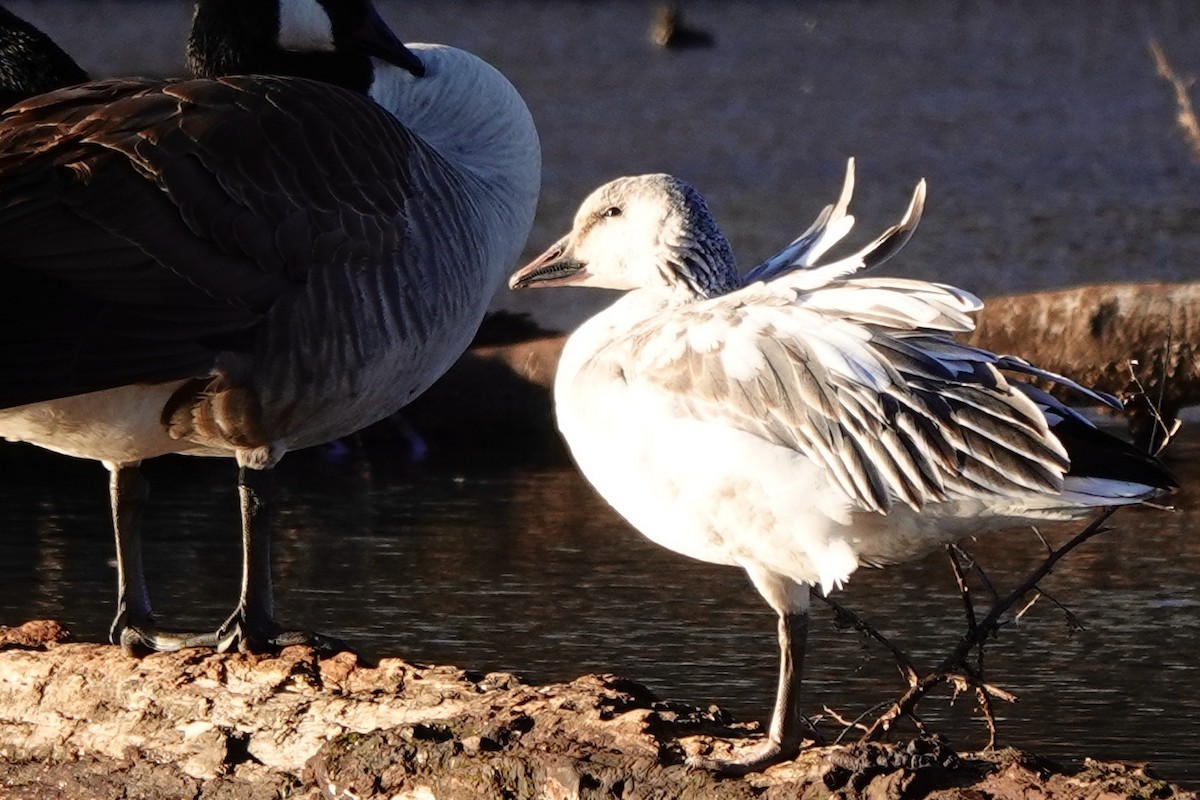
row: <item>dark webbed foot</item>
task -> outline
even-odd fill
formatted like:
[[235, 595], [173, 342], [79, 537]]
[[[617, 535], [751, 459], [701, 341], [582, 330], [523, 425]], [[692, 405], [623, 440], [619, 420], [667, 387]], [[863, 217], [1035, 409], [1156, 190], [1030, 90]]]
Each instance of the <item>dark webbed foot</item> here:
[[748, 748], [731, 759], [694, 758], [687, 760], [690, 766], [707, 770], [726, 777], [738, 777], [762, 771], [774, 765], [792, 760], [798, 755], [801, 749], [800, 744], [784, 746], [777, 742], [769, 740], [758, 746]]
[[271, 569], [269, 512], [274, 488], [270, 472], [243, 467], [238, 471], [243, 534], [243, 569], [241, 595], [236, 609], [215, 633], [215, 646], [219, 652], [271, 652], [290, 645], [304, 645], [312, 647], [325, 655], [352, 650], [343, 640], [313, 632], [284, 630], [275, 623]]
[[155, 652], [171, 652], [190, 647], [215, 647], [217, 640], [215, 633], [199, 631], [172, 631], [158, 628], [152, 616], [135, 619], [133, 615], [122, 609], [117, 615], [110, 628], [110, 641], [121, 646], [125, 655], [140, 656]]
[[269, 511], [273, 485], [269, 471], [242, 466], [239, 471], [239, 492], [242, 521], [243, 559], [241, 595], [235, 612], [216, 631], [168, 631], [158, 627], [151, 610], [141, 554], [141, 512], [148, 496], [148, 487], [137, 464], [115, 464], [111, 466], [110, 492], [117, 551], [118, 583], [118, 611], [110, 629], [110, 640], [131, 655], [143, 655], [153, 652], [169, 652], [191, 647], [215, 648], [220, 652], [272, 652], [291, 645], [306, 645], [326, 654], [350, 651], [348, 645], [340, 639], [312, 632], [283, 630], [274, 622], [273, 593], [271, 577]]
[[292, 645], [310, 646], [325, 656], [353, 650], [345, 642], [337, 638], [306, 631], [287, 631], [270, 621], [260, 624], [251, 624], [247, 619], [245, 612], [239, 609], [215, 631], [166, 630], [158, 627], [152, 616], [138, 618], [124, 610], [119, 612], [110, 629], [110, 641], [121, 646], [126, 655], [143, 656], [155, 652], [172, 652], [191, 647], [210, 648], [223, 652], [270, 653]]
[[283, 629], [272, 621], [257, 623], [251, 620], [244, 610], [238, 609], [213, 635], [213, 646], [220, 652], [249, 652], [253, 653], [272, 652], [288, 646], [299, 645], [311, 647], [325, 655], [330, 655], [353, 650], [344, 640], [310, 631], [291, 631]]

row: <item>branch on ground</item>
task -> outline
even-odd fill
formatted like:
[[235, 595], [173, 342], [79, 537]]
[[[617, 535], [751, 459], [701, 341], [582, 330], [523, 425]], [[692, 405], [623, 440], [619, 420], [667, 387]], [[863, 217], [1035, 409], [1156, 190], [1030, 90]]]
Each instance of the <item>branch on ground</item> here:
[[[981, 646], [987, 638], [999, 629], [1001, 618], [1026, 595], [1037, 589], [1038, 584], [1065, 555], [1089, 539], [1110, 529], [1104, 524], [1115, 511], [1116, 506], [1105, 509], [1095, 520], [1061, 546], [1051, 551], [1043, 561], [1011, 592], [994, 603], [986, 616], [971, 625], [955, 647], [937, 669], [923, 676], [869, 726], [860, 741], [873, 741], [890, 729], [895, 720], [912, 714], [920, 700], [939, 684], [946, 682], [956, 685], [962, 685], [1000, 699], [1010, 700], [1012, 695], [983, 682], [982, 677], [967, 664], [972, 651]], [[990, 716], [990, 703], [982, 707], [988, 719], [989, 730], [994, 740], [994, 718]]]

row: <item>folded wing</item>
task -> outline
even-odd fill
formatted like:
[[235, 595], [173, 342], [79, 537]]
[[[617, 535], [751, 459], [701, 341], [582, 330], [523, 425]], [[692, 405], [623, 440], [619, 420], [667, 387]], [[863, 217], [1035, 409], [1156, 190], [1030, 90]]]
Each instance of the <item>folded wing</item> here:
[[0, 274], [6, 287], [0, 298], [0, 408], [141, 382], [153, 382], [206, 374], [220, 350], [252, 350], [259, 325], [274, 308], [316, 277], [336, 268], [365, 269], [402, 258], [413, 150], [421, 145], [384, 110], [354, 93], [307, 80], [257, 78], [174, 82], [110, 81], [60, 91], [20, 104], [0, 118]]
[[946, 332], [966, 329], [978, 301], [964, 292], [934, 284], [893, 280], [845, 280], [810, 293], [789, 290], [786, 277], [769, 286], [753, 286], [712, 300], [676, 308], [612, 341], [593, 361], [598, 366], [616, 360], [626, 381], [663, 394], [684, 413], [698, 420], [729, 426], [804, 454], [824, 469], [831, 484], [859, 509], [886, 512], [896, 501], [920, 510], [927, 503], [964, 498], [1054, 494], [1060, 492], [1071, 462], [1036, 401], [1001, 374], [1007, 363], [992, 354], [954, 342]]

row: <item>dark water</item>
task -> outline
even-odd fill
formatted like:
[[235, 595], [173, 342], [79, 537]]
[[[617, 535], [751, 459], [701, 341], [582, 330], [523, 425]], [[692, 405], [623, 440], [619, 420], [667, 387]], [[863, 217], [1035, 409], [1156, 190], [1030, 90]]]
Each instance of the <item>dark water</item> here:
[[[343, 636], [369, 653], [458, 665], [479, 671], [508, 670], [542, 683], [594, 671], [617, 672], [646, 683], [662, 696], [726, 706], [741, 718], [761, 718], [769, 709], [776, 666], [773, 617], [739, 571], [687, 560], [645, 541], [611, 513], [569, 466], [554, 460], [447, 457], [436, 463], [406, 467], [379, 453], [354, 452], [337, 463], [306, 453], [284, 460], [276, 555], [279, 618]], [[1178, 513], [1139, 509], [1119, 512], [1114, 530], [1069, 556], [1042, 586], [1077, 615], [1086, 629], [1072, 633], [1062, 613], [1045, 600], [987, 648], [987, 678], [1019, 695], [1019, 703], [999, 708], [1001, 741], [1065, 759], [1089, 756], [1150, 761], [1164, 776], [1199, 787], [1200, 649], [1200, 496], [1200, 435], [1180, 440], [1174, 454], [1186, 490], [1175, 498]], [[3, 448], [0, 625], [38, 617], [58, 618], [84, 640], [102, 640], [113, 609], [114, 572], [102, 469], [11, 446]], [[164, 458], [150, 467], [154, 490], [146, 547], [158, 612], [166, 619], [194, 627], [215, 626], [235, 602], [238, 551], [231, 467], [223, 463]], [[883, 571], [861, 570], [839, 597], [906, 649], [919, 666], [931, 667], [954, 645], [961, 630], [961, 608], [943, 555]], [[888, 656], [853, 633], [835, 630], [827, 610], [818, 607], [805, 688], [811, 713], [826, 705], [854, 717], [903, 688]], [[1002, 589], [1035, 563], [1041, 546], [1032, 532], [1018, 531], [978, 541], [971, 548]], [[922, 706], [927, 719], [966, 748], [986, 741], [967, 697], [952, 705], [941, 695]], [[1051, 541], [1064, 539], [1070, 527], [1044, 529]]]

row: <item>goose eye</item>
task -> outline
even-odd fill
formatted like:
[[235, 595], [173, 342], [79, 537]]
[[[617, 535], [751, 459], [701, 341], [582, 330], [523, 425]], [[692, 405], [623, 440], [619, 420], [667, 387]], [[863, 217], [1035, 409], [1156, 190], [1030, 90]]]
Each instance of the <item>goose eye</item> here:
[[622, 209], [616, 206], [612, 206], [603, 211], [601, 215], [603, 217], [608, 218], [620, 216], [622, 213]]

